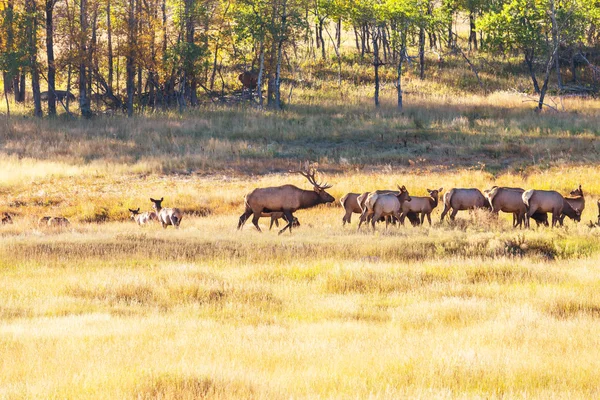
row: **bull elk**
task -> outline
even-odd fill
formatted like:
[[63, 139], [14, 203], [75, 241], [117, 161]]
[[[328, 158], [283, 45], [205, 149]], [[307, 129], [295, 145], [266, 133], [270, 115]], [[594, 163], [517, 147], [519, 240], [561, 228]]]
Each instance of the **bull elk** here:
[[153, 207], [156, 212], [157, 217], [163, 228], [167, 229], [167, 226], [172, 225], [177, 229], [178, 229], [183, 216], [183, 213], [177, 208], [163, 208], [161, 203], [165, 200], [162, 196], [160, 200], [156, 200], [152, 198], [149, 199], [153, 203]]
[[4, 225], [9, 224], [13, 224], [12, 218], [9, 214], [5, 212], [3, 215], [3, 217], [1, 220], [1, 224]]
[[294, 218], [293, 213], [300, 209], [305, 209], [335, 201], [334, 197], [325, 191], [333, 185], [317, 183], [315, 179], [316, 170], [309, 170], [305, 171], [289, 171], [293, 173], [298, 173], [305, 177], [313, 186], [313, 190], [304, 190], [290, 184], [276, 187], [258, 188], [254, 190], [245, 196], [245, 212], [239, 217], [238, 229], [240, 229], [248, 218], [253, 215], [252, 223], [260, 233], [262, 232], [258, 224], [259, 219], [263, 213], [282, 212], [286, 219], [287, 225], [278, 232], [281, 234], [287, 229], [292, 233], [292, 229]]
[[258, 82], [258, 74], [254, 71], [244, 71], [243, 73], [239, 74], [238, 79], [242, 84], [243, 88], [244, 89], [248, 89], [251, 91], [257, 88]]
[[140, 213], [140, 208], [135, 209], [137, 210], [128, 209], [130, 212], [130, 218], [134, 220], [138, 225], [142, 226], [147, 224], [153, 221], [158, 221], [158, 217], [156, 213], [154, 212], [146, 212]]
[[405, 201], [402, 205], [402, 214], [400, 218], [400, 221], [403, 226], [406, 216], [411, 212], [418, 214], [420, 213], [420, 224], [423, 225], [425, 217], [426, 216], [431, 227], [431, 212], [437, 207], [439, 199], [439, 193], [444, 189], [442, 188], [435, 190], [426, 189], [430, 197], [418, 197], [412, 196], [410, 200]]
[[441, 223], [449, 211], [451, 210], [450, 219], [454, 220], [457, 213], [462, 210], [470, 210], [480, 208], [484, 208], [491, 209], [489, 202], [479, 189], [473, 188], [454, 188], [444, 194], [443, 198], [444, 204], [444, 209], [441, 215]]

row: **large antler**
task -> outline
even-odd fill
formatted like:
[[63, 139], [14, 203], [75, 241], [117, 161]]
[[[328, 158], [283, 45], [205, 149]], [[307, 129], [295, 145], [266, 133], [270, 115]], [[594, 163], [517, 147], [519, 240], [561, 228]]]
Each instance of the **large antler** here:
[[327, 189], [332, 187], [333, 186], [326, 183], [325, 184], [321, 183], [318, 183], [315, 178], [315, 174], [317, 173], [317, 169], [310, 167], [307, 161], [305, 165], [305, 170], [297, 170], [295, 171], [291, 170], [288, 172], [294, 173], [298, 173], [305, 177], [313, 186], [322, 190]]

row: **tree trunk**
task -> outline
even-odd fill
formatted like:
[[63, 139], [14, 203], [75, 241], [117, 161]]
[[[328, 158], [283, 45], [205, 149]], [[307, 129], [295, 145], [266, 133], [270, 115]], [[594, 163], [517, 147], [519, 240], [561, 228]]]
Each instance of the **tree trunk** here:
[[341, 44], [342, 25], [342, 19], [343, 18], [339, 17], [336, 26], [336, 38], [338, 50], [340, 48]]
[[135, 0], [129, 0], [128, 9], [127, 29], [128, 29], [126, 65], [126, 80], [127, 102], [127, 113], [128, 117], [133, 117], [133, 102], [135, 86], [134, 78], [135, 80], [135, 52], [134, 48], [135, 34], [135, 18], [134, 14], [135, 6]]
[[374, 102], [376, 107], [379, 107], [379, 92], [380, 88], [379, 69], [380, 64], [379, 55], [379, 46], [378, 42], [379, 38], [379, 27], [375, 27], [372, 35], [373, 43], [373, 57], [374, 73], [375, 83]]
[[469, 41], [469, 50], [478, 50], [477, 35], [475, 27], [475, 17], [473, 12], [469, 12], [469, 24], [470, 28]]
[[525, 53], [525, 59], [528, 69], [534, 88], [534, 90], [536, 94], [540, 94], [540, 90], [537, 79], [536, 79], [533, 61], [534, 59], [534, 50], [526, 50]]
[[79, 98], [79, 102], [81, 115], [85, 118], [91, 118], [92, 114], [91, 112], [89, 98], [87, 94], [86, 66], [88, 25], [87, 16], [87, 0], [80, 0], [80, 19], [81, 35], [79, 49], [79, 92], [80, 90]]
[[419, 62], [420, 74], [419, 76], [421, 80], [424, 80], [425, 76], [425, 49], [424, 51], [425, 45], [425, 32], [424, 27], [421, 26], [419, 29]]
[[112, 38], [112, 33], [111, 10], [111, 0], [107, 0], [106, 12], [107, 16], [107, 41], [108, 63], [108, 85], [111, 91], [113, 87], [114, 71], [113, 51]]
[[56, 68], [54, 59], [53, 42], [53, 11], [56, 0], [46, 0], [45, 8], [46, 12], [46, 46], [47, 58], [48, 74], [47, 78], [48, 84], [48, 114], [51, 116], [56, 116], [56, 111], [55, 82]]
[[563, 89], [563, 85], [562, 80], [560, 68], [560, 58], [559, 53], [560, 35], [559, 28], [556, 19], [556, 15], [555, 2], [551, 0], [551, 10], [552, 32], [552, 39], [555, 50], [554, 60], [557, 78], [558, 89], [561, 90]]
[[353, 28], [355, 36], [355, 44], [358, 52], [362, 48], [360, 47], [359, 36], [357, 29], [355, 25], [353, 25]]
[[[14, 4], [13, 0], [9, 0], [6, 4], [6, 8], [4, 12], [4, 24], [6, 27], [6, 50], [10, 52], [14, 50], [13, 48], [14, 44], [14, 33], [13, 29], [14, 21]], [[3, 78], [4, 90], [5, 94], [16, 92], [17, 89], [14, 84], [15, 77], [11, 74], [4, 70], [3, 74]]]
[[404, 40], [402, 37], [402, 44], [399, 57], [397, 58], [399, 59], [397, 67], [397, 80], [396, 84], [397, 94], [397, 106], [398, 110], [403, 110], [403, 99], [402, 82], [401, 80], [402, 76], [402, 72], [405, 50]]
[[41, 105], [40, 93], [39, 74], [37, 59], [37, 13], [35, 0], [26, 0], [25, 6], [27, 13], [27, 26], [26, 31], [28, 46], [29, 65], [31, 76], [32, 87], [34, 106], [34, 114], [37, 118], [43, 116]]
[[322, 57], [323, 60], [326, 60], [326, 53], [325, 42], [323, 34], [323, 30], [324, 18], [319, 18], [318, 33], [321, 47]]
[[282, 108], [281, 99], [281, 74], [282, 52], [284, 41], [285, 41], [287, 25], [287, 0], [282, 0], [281, 28], [279, 33], [277, 55], [277, 59], [275, 81], [275, 106], [278, 110]]
[[261, 108], [263, 107], [263, 103], [262, 88], [264, 72], [264, 39], [261, 39], [260, 45], [259, 66], [259, 70], [257, 82], [257, 93], [259, 104]]

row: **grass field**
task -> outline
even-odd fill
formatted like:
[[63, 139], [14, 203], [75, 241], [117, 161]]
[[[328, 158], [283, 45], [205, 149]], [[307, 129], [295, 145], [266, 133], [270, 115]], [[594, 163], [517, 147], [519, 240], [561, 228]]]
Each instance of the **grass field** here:
[[[483, 95], [438, 94], [420, 82], [407, 83], [410, 101], [402, 113], [395, 111], [389, 90], [379, 111], [371, 108], [368, 87], [294, 89], [294, 100], [282, 114], [245, 107], [205, 107], [183, 115], [162, 113], [135, 117], [99, 117], [89, 122], [65, 118], [38, 121], [22, 113], [0, 122], [0, 211], [13, 214], [14, 223], [0, 228], [0, 398], [194, 399], [199, 398], [595, 398], [599, 396], [600, 344], [600, 229], [586, 226], [597, 219], [596, 201], [600, 194], [600, 100], [564, 98], [565, 113], [534, 113], [521, 94], [500, 92]], [[306, 160], [317, 162], [333, 187], [329, 192], [338, 199], [346, 193], [406, 185], [412, 195], [425, 195], [426, 188], [477, 187], [483, 190], [495, 184], [557, 190], [565, 195], [581, 183], [588, 201], [580, 225], [568, 220], [562, 229], [512, 230], [508, 215], [496, 220], [483, 213], [460, 213], [456, 222], [439, 224], [440, 208], [433, 211], [434, 226], [356, 231], [356, 214], [352, 225], [343, 228], [340, 204], [297, 212], [302, 225], [291, 234], [257, 233], [249, 224], [239, 233], [236, 228], [244, 194], [253, 188], [288, 183], [309, 189], [306, 179], [286, 172]], [[186, 213], [180, 230], [135, 226], [126, 208], [150, 209], [149, 197], [163, 197], [165, 206], [179, 206]], [[66, 215], [73, 224], [67, 229], [38, 228], [37, 219], [44, 215]]]

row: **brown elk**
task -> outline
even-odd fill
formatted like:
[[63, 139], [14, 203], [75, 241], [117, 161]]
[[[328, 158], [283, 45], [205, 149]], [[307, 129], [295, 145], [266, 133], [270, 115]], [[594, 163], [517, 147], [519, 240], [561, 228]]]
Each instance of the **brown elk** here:
[[[68, 97], [69, 101], [74, 101], [76, 100], [75, 96], [71, 93], [65, 90], [54, 90], [55, 98], [58, 101], [63, 101]], [[49, 96], [49, 91], [45, 91], [40, 93], [40, 100], [43, 101], [47, 101]]]
[[156, 213], [154, 212], [146, 212], [140, 213], [140, 208], [135, 209], [137, 210], [128, 209], [130, 212], [130, 218], [134, 220], [138, 225], [142, 226], [147, 224], [153, 221], [158, 221], [158, 217]]
[[522, 194], [522, 199], [527, 209], [525, 216], [525, 221], [526, 227], [530, 228], [529, 219], [534, 213], [552, 213], [552, 226], [553, 228], [558, 221], [562, 226], [562, 221], [561, 217], [563, 214], [576, 221], [580, 221], [581, 212], [570, 205], [561, 194], [555, 191], [539, 190], [529, 189]]
[[[271, 230], [274, 223], [276, 227], [279, 228], [279, 219], [283, 219], [286, 223], [288, 222], [285, 215], [281, 212], [272, 212], [268, 213], [265, 212], [261, 213], [261, 218], [270, 218], [270, 223], [269, 230]], [[300, 227], [300, 223], [298, 218], [294, 217], [293, 224], [293, 228]], [[240, 216], [240, 220], [241, 226], [238, 227], [238, 229], [242, 228], [247, 220], [247, 219], [242, 221]]]
[[281, 234], [288, 228], [291, 234], [294, 218], [293, 213], [300, 209], [307, 209], [318, 205], [334, 202], [335, 198], [325, 191], [333, 185], [317, 183], [315, 179], [316, 170], [308, 170], [306, 171], [289, 171], [301, 174], [313, 185], [313, 190], [307, 190], [301, 189], [293, 185], [286, 185], [274, 187], [260, 188], [255, 189], [250, 193], [245, 196], [245, 212], [239, 217], [238, 229], [240, 229], [248, 218], [253, 215], [252, 223], [260, 233], [262, 232], [258, 224], [259, 219], [263, 213], [282, 212], [288, 222], [286, 226], [278, 232]]
[[479, 189], [473, 188], [454, 188], [444, 194], [443, 198], [444, 204], [444, 209], [441, 215], [441, 219], [442, 223], [449, 210], [453, 210], [449, 219], [454, 220], [458, 211], [465, 210], [470, 210], [480, 208], [484, 208], [491, 209], [489, 202]]
[[[580, 184], [577, 189], [575, 189], [570, 192], [570, 196], [574, 197], [564, 197], [565, 201], [569, 203], [572, 208], [577, 210], [581, 213], [583, 213], [585, 206], [585, 199], [583, 191]], [[565, 219], [563, 214], [563, 216], [561, 216], [561, 220]]]
[[253, 90], [257, 88], [258, 80], [258, 74], [254, 71], [245, 71], [239, 75], [238, 79], [242, 84], [245, 89]]
[[430, 197], [419, 197], [411, 196], [411, 200], [405, 201], [402, 205], [402, 214], [400, 218], [400, 221], [403, 226], [406, 216], [411, 212], [413, 212], [420, 215], [420, 224], [423, 225], [425, 216], [427, 217], [430, 227], [431, 225], [431, 212], [437, 207], [439, 199], [439, 193], [444, 189], [442, 188], [435, 190], [426, 189]]
[[361, 195], [357, 193], [348, 193], [340, 199], [340, 202], [345, 211], [345, 214], [343, 218], [343, 227], [347, 223], [351, 223], [351, 217], [353, 213], [361, 214], [362, 210], [360, 205], [357, 199]]
[[47, 221], [47, 225], [50, 227], [67, 227], [71, 224], [70, 223], [68, 219], [64, 217], [50, 217]]
[[9, 224], [13, 224], [13, 221], [11, 217], [8, 213], [5, 212], [3, 215], [3, 219], [2, 217], [1, 222], [2, 225]]
[[38, 225], [39, 227], [48, 226], [48, 221], [49, 221], [51, 217], [49, 216], [42, 216], [38, 221]]
[[149, 199], [153, 203], [153, 207], [156, 212], [157, 217], [163, 228], [167, 228], [168, 225], [173, 225], [177, 230], [183, 217], [183, 213], [177, 208], [162, 208], [162, 203], [165, 199], [162, 196], [160, 200], [156, 200], [152, 198]]
[[[367, 198], [367, 203], [370, 203], [373, 211], [371, 222], [373, 230], [375, 230], [375, 223], [382, 217], [393, 216], [400, 221], [400, 214], [401, 208], [404, 202], [412, 200], [407, 189], [403, 186], [397, 186], [400, 189], [399, 194], [380, 194], [374, 193]], [[386, 230], [388, 227], [389, 221], [386, 217]]]

